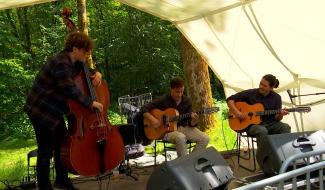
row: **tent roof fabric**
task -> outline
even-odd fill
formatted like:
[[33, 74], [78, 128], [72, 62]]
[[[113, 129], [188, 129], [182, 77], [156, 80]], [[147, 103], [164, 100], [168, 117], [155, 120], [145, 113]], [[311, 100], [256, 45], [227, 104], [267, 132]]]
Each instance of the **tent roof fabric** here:
[[[306, 94], [314, 92], [322, 92], [325, 88], [325, 77], [322, 65], [325, 61], [324, 53], [325, 45], [325, 14], [322, 9], [325, 5], [324, 0], [299, 1], [293, 0], [118, 0], [123, 3], [172, 22], [192, 44], [207, 62], [210, 67], [223, 83], [227, 96], [245, 89], [258, 87], [261, 77], [269, 73], [274, 74], [280, 80], [280, 87], [275, 90], [281, 94], [285, 106], [293, 106], [287, 93], [288, 88], [294, 94]], [[296, 126], [293, 130], [321, 129], [325, 119], [318, 115], [325, 110], [325, 106], [321, 103], [325, 102], [325, 96], [305, 96], [294, 99], [297, 105], [309, 104], [313, 106], [313, 113], [305, 114], [293, 114], [284, 120]]]
[[14, 8], [26, 6], [37, 4], [53, 1], [55, 0], [0, 0], [0, 10]]
[[[292, 116], [285, 117], [285, 121], [295, 126], [296, 131], [321, 129], [325, 119], [321, 113], [325, 113], [325, 96], [321, 94], [325, 88], [324, 64], [325, 60], [325, 14], [323, 10], [325, 6], [325, 0], [298, 1], [294, 0], [119, 0], [120, 2], [169, 21], [175, 25], [179, 30], [191, 43], [206, 61], [223, 84], [227, 96], [244, 89], [257, 87], [262, 76], [269, 73], [274, 74], [280, 80], [280, 86], [276, 91], [280, 93], [285, 106], [293, 106], [286, 91], [290, 90], [294, 95], [318, 93], [314, 96], [303, 96], [293, 99], [295, 105], [312, 105], [312, 112], [307, 114], [291, 114]], [[51, 0], [0, 0], [0, 9], [22, 6], [46, 2]]]

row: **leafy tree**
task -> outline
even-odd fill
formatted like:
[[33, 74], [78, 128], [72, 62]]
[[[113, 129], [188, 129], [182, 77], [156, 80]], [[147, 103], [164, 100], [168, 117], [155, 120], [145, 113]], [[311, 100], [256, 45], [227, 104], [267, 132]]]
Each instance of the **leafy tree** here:
[[3, 137], [14, 134], [18, 137], [23, 137], [27, 138], [32, 136], [33, 130], [29, 123], [27, 117], [23, 111], [23, 106], [25, 101], [26, 93], [28, 90], [27, 86], [31, 86], [32, 80], [35, 76], [30, 72], [25, 71], [21, 65], [21, 62], [18, 60], [0, 60], [0, 92], [1, 90], [0, 97], [1, 102], [0, 105], [0, 130], [2, 131], [1, 136]]
[[[148, 14], [111, 0], [106, 1], [87, 1], [87, 12], [89, 20], [89, 34], [95, 41], [95, 46], [93, 57], [96, 67], [100, 70], [110, 86], [111, 102], [115, 106], [118, 97], [126, 94], [137, 95], [151, 91], [155, 97], [166, 92], [169, 80], [172, 76], [177, 75], [184, 76], [183, 69], [180, 57], [180, 32], [170, 23]], [[0, 128], [9, 133], [21, 134], [29, 125], [22, 110], [27, 91], [30, 87], [33, 76], [45, 62], [47, 58], [62, 50], [65, 36], [67, 32], [60, 16], [61, 11], [65, 6], [73, 9], [72, 20], [77, 24], [77, 1], [56, 1], [49, 3], [41, 4], [22, 8], [0, 11], [0, 42], [1, 78], [0, 82], [2, 95]], [[215, 96], [215, 92], [222, 92], [222, 87], [212, 75], [211, 79], [213, 96], [219, 99], [219, 95]]]

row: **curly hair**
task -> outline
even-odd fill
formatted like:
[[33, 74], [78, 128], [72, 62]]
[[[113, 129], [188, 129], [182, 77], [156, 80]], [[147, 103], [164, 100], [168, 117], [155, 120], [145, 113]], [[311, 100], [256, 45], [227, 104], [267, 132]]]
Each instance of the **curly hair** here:
[[87, 51], [87, 52], [92, 50], [94, 45], [92, 39], [85, 34], [81, 32], [73, 32], [69, 34], [68, 35], [65, 40], [65, 50], [69, 52], [71, 52], [73, 51], [73, 47], [75, 47], [79, 49], [83, 49]]

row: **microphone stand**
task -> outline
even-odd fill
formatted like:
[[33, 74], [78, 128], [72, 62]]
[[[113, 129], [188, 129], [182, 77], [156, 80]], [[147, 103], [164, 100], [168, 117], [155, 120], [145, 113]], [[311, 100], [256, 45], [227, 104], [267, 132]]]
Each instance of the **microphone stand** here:
[[305, 96], [320, 95], [325, 94], [325, 92], [317, 93], [304, 94], [300, 95], [292, 95], [290, 90], [287, 90], [287, 92], [289, 96], [290, 100], [293, 105], [298, 106], [293, 102], [293, 98], [304, 96]]
[[[291, 101], [292, 105], [297, 106], [297, 104], [296, 105], [293, 101], [293, 98], [304, 96], [309, 96], [318, 95], [325, 94], [325, 92], [317, 93], [304, 94], [300, 95], [292, 95], [290, 90], [287, 90], [287, 92]], [[317, 103], [324, 101], [325, 99], [322, 99], [322, 100], [308, 104], [302, 105], [298, 105], [299, 106], [308, 106], [306, 105], [310, 106]], [[303, 120], [301, 120], [302, 131], [304, 131], [304, 127]], [[297, 128], [299, 132], [298, 126], [296, 121]], [[295, 118], [295, 115], [294, 116]]]

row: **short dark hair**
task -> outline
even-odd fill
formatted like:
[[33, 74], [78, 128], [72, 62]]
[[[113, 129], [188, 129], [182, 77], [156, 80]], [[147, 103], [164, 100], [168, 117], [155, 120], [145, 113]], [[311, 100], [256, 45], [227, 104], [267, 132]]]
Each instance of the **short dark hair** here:
[[75, 47], [79, 49], [83, 49], [87, 51], [87, 52], [92, 50], [93, 48], [93, 42], [89, 36], [81, 32], [71, 32], [71, 34], [70, 32], [66, 38], [65, 43], [65, 49], [66, 51], [71, 52], [73, 51], [73, 47]]
[[275, 76], [271, 74], [266, 74], [268, 75], [264, 75], [263, 78], [264, 80], [268, 81], [270, 86], [274, 88], [277, 88], [279, 85], [279, 81]]
[[179, 77], [173, 77], [175, 78], [171, 79], [170, 84], [170, 88], [172, 89], [177, 88], [184, 87], [184, 83], [182, 79]]

